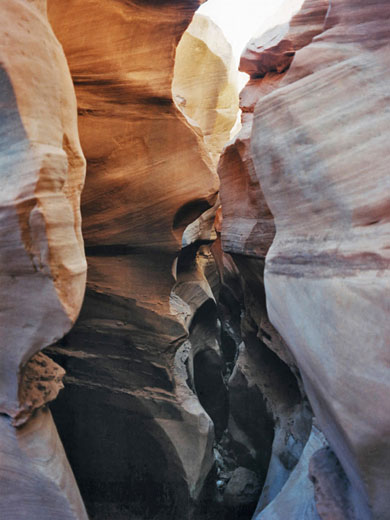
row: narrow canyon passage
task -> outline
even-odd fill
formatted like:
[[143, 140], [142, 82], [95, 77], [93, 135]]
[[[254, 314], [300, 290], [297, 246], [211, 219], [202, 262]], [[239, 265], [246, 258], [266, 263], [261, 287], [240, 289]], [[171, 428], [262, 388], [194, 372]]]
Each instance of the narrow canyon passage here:
[[0, 319], [0, 516], [6, 520], [366, 520], [388, 520], [389, 457], [388, 360], [389, 192], [385, 158], [390, 131], [387, 101], [390, 97], [388, 20], [390, 7], [384, 0], [283, 0], [273, 3], [241, 0], [240, 9], [226, 15], [235, 2], [187, 0], [4, 0], [0, 14], [6, 22], [0, 29], [0, 234]]

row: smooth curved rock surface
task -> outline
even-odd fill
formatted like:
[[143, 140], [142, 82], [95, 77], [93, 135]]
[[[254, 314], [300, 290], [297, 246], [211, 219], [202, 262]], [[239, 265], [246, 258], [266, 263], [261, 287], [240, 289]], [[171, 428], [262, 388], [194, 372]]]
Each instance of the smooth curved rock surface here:
[[[162, 515], [185, 518], [192, 502], [198, 500], [212, 463], [213, 424], [190, 385], [191, 348], [197, 342], [191, 325], [200, 306], [213, 298], [205, 278], [199, 283], [197, 272], [182, 272], [180, 256], [183, 231], [217, 201], [218, 179], [202, 137], [196, 133], [174, 103], [171, 89], [176, 47], [199, 2], [102, 2], [95, 0], [73, 0], [66, 2], [49, 0], [49, 18], [66, 54], [75, 86], [78, 103], [80, 138], [88, 163], [86, 183], [82, 199], [83, 231], [89, 268], [86, 296], [79, 320], [69, 335], [50, 351], [68, 372], [65, 391], [52, 409], [91, 517], [98, 519], [113, 516], [119, 507], [127, 514], [141, 514], [146, 518]], [[81, 415], [86, 428], [78, 424]], [[101, 428], [102, 416], [108, 427]]]
[[55, 518], [63, 520], [87, 520], [87, 515], [64, 450], [59, 440], [58, 433], [50, 412], [41, 407], [29, 421], [19, 428], [14, 428], [6, 416], [0, 416], [0, 493], [3, 518], [11, 520], [51, 520]]
[[[251, 40], [242, 55], [240, 62], [240, 70], [250, 75], [250, 80], [240, 94], [240, 107], [242, 111], [242, 129], [233, 142], [226, 146], [218, 166], [218, 171], [221, 181], [221, 198], [223, 218], [223, 224], [221, 232], [222, 246], [225, 252], [264, 258], [273, 240], [275, 233], [274, 219], [263, 193], [262, 186], [256, 173], [251, 146], [253, 119], [254, 110], [258, 101], [278, 87], [297, 50], [307, 45], [315, 35], [321, 33], [328, 8], [328, 0], [317, 0], [304, 3], [300, 12], [294, 16], [290, 22], [277, 26], [258, 37]], [[292, 1], [283, 7], [296, 6], [296, 2]]]
[[1, 60], [1, 105], [2, 125], [0, 139], [2, 186], [0, 197], [1, 239], [1, 270], [0, 299], [3, 303], [1, 312], [0, 411], [16, 418], [23, 403], [19, 402], [19, 382], [22, 378], [21, 371], [32, 356], [64, 335], [70, 328], [78, 315], [85, 289], [86, 266], [80, 225], [80, 193], [84, 182], [85, 164], [78, 139], [76, 105], [73, 88], [65, 58], [45, 16], [45, 2], [14, 1], [1, 3], [2, 24], [0, 44]]
[[[240, 107], [242, 111], [242, 129], [235, 139], [226, 146], [217, 169], [221, 180], [222, 221], [218, 222], [223, 252], [218, 252], [218, 240], [213, 246], [213, 250], [219, 258], [218, 264], [222, 275], [222, 284], [229, 295], [226, 316], [234, 315], [233, 307], [242, 305], [244, 312], [239, 319], [239, 333], [245, 344], [238, 357], [230, 383], [230, 432], [237, 450], [247, 463], [253, 456], [264, 484], [257, 509], [258, 513], [274, 500], [283, 487], [300, 458], [309, 434], [311, 425], [311, 411], [305, 400], [302, 384], [294, 357], [283, 339], [270, 322], [267, 312], [263, 276], [265, 256], [274, 238], [275, 233], [274, 218], [268, 206], [257, 175], [251, 149], [253, 114], [257, 102], [268, 93], [275, 89], [283, 77], [283, 73], [293, 58], [295, 50], [311, 41], [314, 32], [321, 32], [328, 5], [324, 2], [316, 5], [314, 14], [306, 4], [305, 13], [310, 12], [312, 23], [301, 27], [301, 13], [293, 18], [290, 23], [277, 27], [263, 36], [253, 39], [243, 54], [240, 65], [241, 70], [250, 74], [250, 80], [240, 95]], [[272, 56], [284, 63], [283, 67], [271, 67], [267, 74], [263, 70]], [[293, 9], [298, 2], [291, 2], [284, 7]], [[248, 404], [244, 409], [241, 404], [241, 398]], [[242, 289], [237, 291], [237, 280]]]
[[[85, 520], [86, 512], [46, 403], [54, 400], [52, 408], [92, 520], [135, 517], [164, 520], [196, 518], [211, 506], [211, 515], [229, 515], [242, 506], [254, 509], [254, 496], [246, 497], [245, 482], [265, 483], [254, 519], [387, 520], [389, 507], [390, 413], [387, 397], [389, 374], [389, 187], [386, 160], [389, 137], [389, 4], [383, 0], [306, 0], [294, 19], [249, 42], [240, 65], [252, 77], [241, 95], [243, 129], [238, 138], [227, 146], [219, 166], [222, 207], [211, 229], [218, 202], [218, 181], [213, 168], [236, 111], [229, 52], [215, 27], [205, 18], [181, 40], [194, 59], [190, 67], [176, 54], [177, 77], [184, 90], [176, 95], [186, 116], [176, 106], [172, 92], [176, 47], [197, 6], [198, 1], [48, 0], [50, 20], [65, 49], [76, 91], [82, 144], [88, 160], [88, 176], [81, 204], [89, 268], [86, 299], [75, 327], [63, 338], [78, 316], [85, 285], [85, 263], [80, 226], [80, 201], [85, 165], [78, 138], [74, 92], [65, 56], [47, 21], [45, 0], [10, 0], [1, 4], [0, 55], [0, 162], [3, 189], [0, 195], [1, 327], [0, 370], [0, 498], [2, 513], [11, 520]], [[56, 342], [48, 350], [68, 372], [66, 390], [60, 393], [64, 370], [39, 351]], [[322, 448], [327, 443], [315, 426], [307, 443], [313, 412], [332, 448]], [[209, 83], [197, 82], [192, 70], [207, 71]], [[244, 475], [233, 492], [233, 474]]]
[[333, 0], [329, 5], [321, 32], [309, 45], [297, 51], [290, 67], [274, 91], [265, 96], [257, 103], [252, 134], [252, 150], [256, 174], [275, 220], [277, 234], [266, 260], [265, 281], [268, 313], [272, 322], [285, 339], [300, 369], [306, 390], [320, 425], [341, 462], [354, 490], [355, 515], [360, 518], [381, 520], [388, 517], [389, 501], [387, 492], [389, 477], [386, 469], [390, 464], [388, 386], [388, 366], [389, 306], [388, 291], [390, 260], [389, 254], [388, 181], [386, 162], [390, 125], [386, 106], [389, 93], [389, 34], [386, 28], [390, 14], [390, 4], [380, 1], [368, 3], [353, 0]]
[[222, 30], [208, 17], [200, 14], [196, 14], [177, 47], [174, 72], [174, 78], [172, 86], [175, 102], [189, 120], [199, 125], [205, 141], [215, 164], [217, 164], [223, 147], [230, 138], [231, 132], [236, 122], [238, 114], [238, 73], [230, 44], [227, 41]]
[[62, 387], [63, 370], [39, 351], [62, 337], [71, 327], [79, 312], [85, 288], [86, 268], [80, 220], [80, 196], [85, 174], [85, 162], [78, 139], [76, 103], [73, 86], [64, 54], [47, 20], [45, 1], [11, 0], [0, 4], [1, 25], [0, 30], [0, 171], [1, 182], [0, 203], [0, 412], [0, 498], [2, 517], [12, 520], [83, 520], [87, 518], [79, 492], [46, 403], [54, 399]]
[[262, 260], [272, 241], [274, 216], [277, 234], [266, 260], [265, 281], [268, 316], [287, 344], [276, 350], [272, 335], [268, 345], [292, 367], [297, 364], [309, 399], [319, 423], [349, 478], [355, 515], [359, 518], [385, 519], [388, 515], [388, 475], [384, 469], [389, 465], [390, 449], [387, 438], [389, 412], [386, 399], [388, 374], [388, 298], [389, 256], [388, 181], [386, 171], [386, 150], [390, 125], [386, 105], [389, 94], [389, 35], [385, 28], [389, 18], [389, 7], [386, 2], [324, 1], [307, 1], [288, 26], [281, 26], [251, 44], [242, 59], [242, 67], [251, 74], [251, 80], [242, 93], [243, 129], [236, 142], [227, 147], [219, 167], [223, 216], [222, 243], [225, 252], [239, 255], [239, 273], [253, 282], [262, 281]]
[[314, 487], [309, 477], [309, 468], [311, 459], [316, 453], [327, 445], [325, 438], [317, 428], [313, 426], [312, 431], [297, 465], [292, 472], [289, 478], [275, 499], [261, 512], [256, 511], [252, 520], [280, 520], [286, 518], [290, 520], [320, 520], [317, 510], [314, 497]]

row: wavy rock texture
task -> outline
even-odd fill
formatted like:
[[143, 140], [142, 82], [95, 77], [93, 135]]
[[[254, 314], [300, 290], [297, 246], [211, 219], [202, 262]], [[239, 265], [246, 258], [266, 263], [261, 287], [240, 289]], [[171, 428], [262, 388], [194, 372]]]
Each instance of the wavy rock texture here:
[[[3, 182], [0, 197], [1, 238], [0, 461], [1, 513], [11, 520], [86, 519], [86, 512], [46, 403], [55, 399], [52, 409], [92, 520], [244, 518], [252, 514], [260, 487], [262, 491], [253, 519], [260, 520], [384, 520], [388, 518], [389, 458], [388, 352], [389, 208], [385, 160], [389, 137], [389, 4], [383, 0], [306, 0], [294, 19], [249, 42], [240, 66], [252, 78], [240, 96], [243, 130], [226, 148], [219, 166], [222, 205], [212, 226], [218, 202], [218, 180], [213, 166], [235, 120], [236, 98], [230, 51], [217, 28], [207, 18], [197, 17], [175, 51], [199, 1], [49, 0], [48, 15], [68, 59], [71, 76], [62, 50], [47, 20], [45, 0], [10, 0], [1, 4], [0, 67], [0, 161]], [[72, 76], [76, 89], [81, 140], [89, 165], [82, 201], [83, 229], [89, 266], [86, 297], [75, 327], [62, 339], [77, 318], [84, 292], [85, 266], [79, 212], [85, 165], [78, 138]], [[67, 371], [66, 388], [57, 398], [65, 371], [39, 351], [54, 343], [48, 350]], [[298, 0], [283, 4], [296, 7]]]
[[174, 80], [172, 85], [175, 101], [189, 121], [198, 124], [215, 164], [217, 164], [223, 147], [230, 138], [231, 131], [236, 122], [238, 111], [238, 73], [231, 47], [220, 28], [207, 16], [196, 14], [177, 47], [174, 74]]
[[[253, 114], [257, 101], [277, 87], [296, 50], [311, 41], [313, 35], [321, 32], [328, 6], [325, 2], [314, 7], [305, 4], [302, 11], [287, 24], [282, 25], [251, 41], [243, 54], [240, 65], [241, 70], [250, 74], [250, 80], [240, 95], [240, 107], [242, 111], [242, 128], [236, 139], [225, 148], [218, 167], [221, 184], [222, 215], [221, 236], [212, 247], [219, 259], [218, 265], [222, 274], [222, 304], [225, 308], [223, 322], [228, 325], [226, 332], [232, 340], [238, 334], [244, 342], [230, 381], [230, 416], [229, 429], [236, 447], [246, 457], [241, 462], [248, 465], [250, 452], [263, 480], [263, 490], [257, 509], [258, 514], [279, 494], [298, 461], [310, 433], [311, 416], [295, 360], [285, 342], [268, 320], [263, 277], [265, 256], [275, 236], [274, 219], [265, 199], [255, 168], [251, 147]], [[244, 318], [236, 316], [234, 308], [242, 307]], [[302, 26], [303, 12], [312, 22]], [[314, 501], [314, 491], [306, 475], [312, 494], [310, 501]], [[302, 495], [301, 509], [305, 507], [306, 496]], [[252, 404], [243, 409], [242, 400]], [[263, 72], [267, 66], [271, 70], [267, 73]]]
[[80, 193], [84, 182], [85, 164], [78, 139], [76, 102], [69, 72], [63, 52], [47, 21], [45, 1], [14, 1], [1, 3], [0, 54], [0, 170], [2, 182], [0, 197], [1, 240], [0, 245], [1, 282], [0, 345], [0, 499], [3, 517], [15, 520], [26, 518], [33, 520], [54, 518], [65, 519], [86, 518], [84, 507], [49, 412], [41, 409], [49, 401], [55, 398], [62, 385], [63, 370], [39, 351], [56, 341], [68, 331], [78, 315], [84, 293], [86, 267], [80, 225]]
[[211, 357], [210, 379], [222, 393], [218, 346], [215, 342], [216, 319], [214, 298], [206, 278], [197, 264], [197, 233], [189, 237], [182, 254], [182, 235], [186, 227], [217, 201], [218, 179], [203, 140], [193, 129], [173, 102], [171, 88], [176, 47], [199, 2], [100, 2], [96, 0], [72, 0], [66, 3], [50, 0], [49, 17], [67, 57], [76, 89], [81, 143], [87, 159], [87, 178], [82, 200], [83, 230], [89, 267], [86, 296], [79, 320], [69, 335], [50, 351], [67, 371], [66, 388], [52, 410], [92, 519], [138, 515], [144, 518], [186, 518], [192, 503], [198, 499], [213, 462], [212, 449], [214, 430], [210, 416], [219, 412], [206, 402], [207, 414], [194, 393], [194, 385], [204, 388], [208, 380], [198, 380], [196, 367]]
[[[369, 518], [370, 514], [363, 503], [365, 494], [374, 518], [383, 519], [388, 516], [388, 477], [383, 469], [389, 465], [390, 447], [387, 438], [389, 410], [387, 403], [388, 325], [389, 233], [387, 175], [383, 160], [386, 154], [389, 129], [385, 106], [389, 93], [389, 43], [385, 28], [390, 12], [389, 4], [377, 2], [368, 7], [364, 2], [333, 2], [322, 35], [296, 57], [280, 89], [259, 104], [256, 109], [253, 146], [258, 173], [277, 226], [277, 236], [268, 257], [265, 279], [269, 312], [272, 321], [288, 342], [300, 367], [307, 391], [320, 424], [352, 483], [361, 518]], [[279, 115], [288, 104], [288, 118]], [[266, 148], [269, 160], [261, 162]], [[272, 107], [272, 123], [266, 112]], [[313, 94], [306, 97], [305, 88]], [[294, 149], [293, 156], [285, 152]]]
[[[69, 329], [76, 318], [83, 298], [86, 266], [80, 227], [80, 193], [84, 182], [85, 164], [78, 140], [74, 92], [63, 52], [44, 15], [44, 2], [13, 1], [2, 4], [2, 18], [8, 22], [2, 24], [1, 47], [1, 108], [2, 112], [1, 153], [2, 188], [0, 209], [2, 222], [1, 257], [2, 280], [1, 287], [1, 336], [3, 361], [0, 366], [0, 404], [2, 412], [15, 418], [20, 407], [18, 388], [21, 369], [31, 357], [41, 349], [57, 340]], [[27, 54], [27, 49], [37, 57], [32, 61]]]
[[[253, 126], [249, 134], [250, 148], [239, 143], [240, 156], [235, 149], [226, 150], [237, 163], [230, 174], [220, 168], [222, 186], [221, 195], [224, 215], [222, 238], [224, 251], [254, 256], [256, 278], [262, 278], [260, 262], [272, 239], [270, 214], [274, 216], [277, 233], [266, 260], [265, 283], [269, 319], [287, 342], [289, 355], [299, 368], [307, 394], [320, 425], [350, 481], [345, 487], [346, 496], [326, 513], [324, 495], [316, 490], [319, 512], [325, 518], [350, 517], [384, 519], [388, 517], [388, 476], [384, 468], [389, 466], [390, 447], [388, 442], [389, 414], [386, 396], [388, 373], [388, 312], [389, 244], [388, 194], [385, 161], [389, 129], [386, 101], [389, 94], [389, 43], [386, 28], [390, 7], [386, 2], [363, 3], [356, 0], [335, 0], [331, 2], [307, 1], [288, 29], [282, 27], [271, 34], [272, 42], [259, 42], [259, 49], [244, 54], [243, 63], [254, 79], [243, 94], [243, 106], [255, 106]], [[244, 259], [239, 270], [245, 277], [250, 260]], [[238, 200], [252, 201], [243, 213]], [[242, 165], [242, 156], [251, 158], [250, 169]]]

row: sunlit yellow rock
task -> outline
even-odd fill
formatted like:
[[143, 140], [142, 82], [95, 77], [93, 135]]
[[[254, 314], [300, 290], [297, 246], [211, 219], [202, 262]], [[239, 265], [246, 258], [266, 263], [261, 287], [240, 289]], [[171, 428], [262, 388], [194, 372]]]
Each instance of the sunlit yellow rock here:
[[176, 54], [173, 87], [174, 99], [179, 107], [187, 117], [198, 125], [203, 133], [206, 144], [216, 165], [223, 147], [230, 138], [231, 131], [237, 119], [238, 109], [238, 87], [237, 83], [238, 73], [231, 47], [220, 28], [207, 16], [195, 14], [192, 22], [179, 43]]

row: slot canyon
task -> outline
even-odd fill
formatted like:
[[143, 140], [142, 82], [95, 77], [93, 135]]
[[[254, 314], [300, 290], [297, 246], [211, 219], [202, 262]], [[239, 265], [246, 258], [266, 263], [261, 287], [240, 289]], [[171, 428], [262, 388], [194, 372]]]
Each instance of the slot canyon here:
[[[390, 2], [383, 0], [240, 0], [203, 2], [199, 0], [0, 0], [0, 520], [390, 520], [390, 175], [386, 161], [390, 148]], [[244, 41], [239, 52], [206, 8], [214, 4], [220, 13], [235, 3], [233, 33]], [[253, 10], [240, 18], [245, 5]]]

